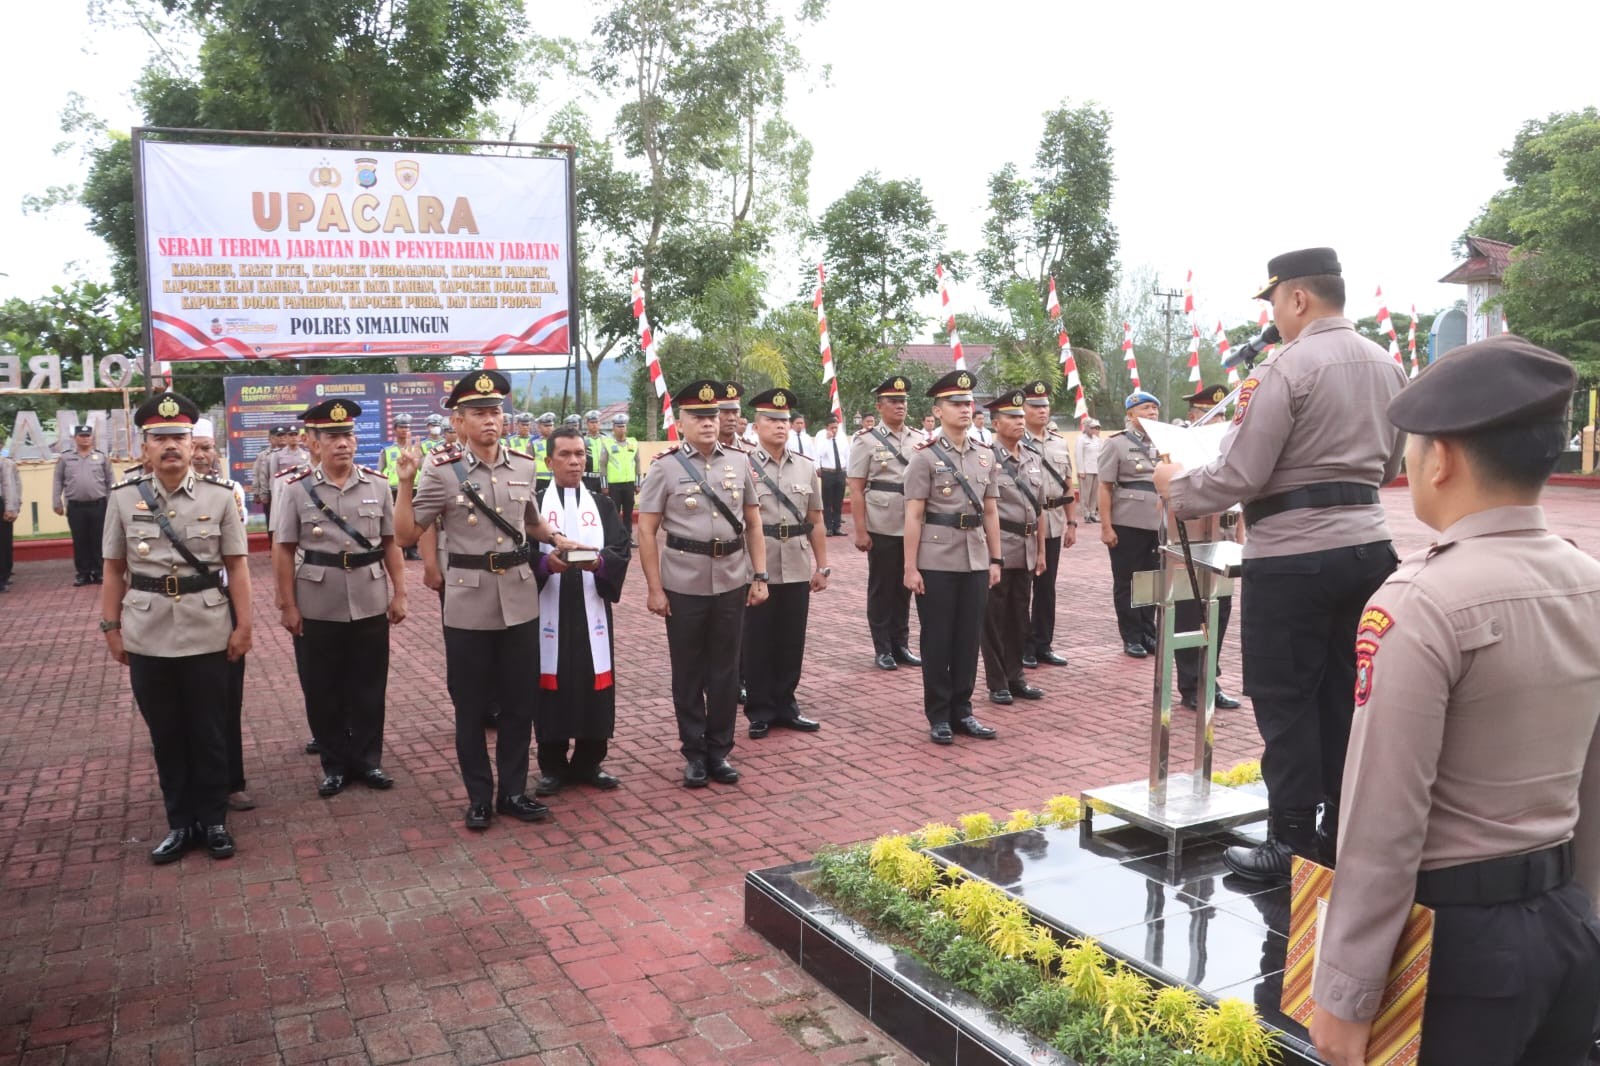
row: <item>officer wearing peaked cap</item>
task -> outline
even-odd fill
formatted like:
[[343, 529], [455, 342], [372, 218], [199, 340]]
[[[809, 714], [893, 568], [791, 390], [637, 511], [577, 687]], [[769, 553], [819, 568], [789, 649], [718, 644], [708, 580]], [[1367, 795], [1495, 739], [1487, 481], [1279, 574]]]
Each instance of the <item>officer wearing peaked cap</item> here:
[[1022, 671], [1029, 638], [1029, 602], [1034, 577], [1045, 573], [1045, 526], [1042, 507], [1046, 490], [1042, 456], [1023, 444], [1026, 390], [1014, 389], [1004, 391], [986, 406], [994, 418], [994, 442], [989, 446], [996, 464], [994, 472], [999, 489], [997, 508], [1000, 530], [1001, 578], [989, 591], [981, 639], [981, 650], [990, 702], [1009, 705], [1016, 699], [1041, 700], [1043, 691], [1027, 682]]
[[743, 392], [743, 387], [739, 382], [728, 381], [720, 383], [717, 407], [718, 415], [718, 444], [725, 449], [741, 452], [751, 452], [753, 447], [740, 436], [740, 426]]
[[1034, 380], [1023, 386], [1025, 431], [1024, 446], [1038, 455], [1043, 479], [1041, 510], [1045, 531], [1045, 569], [1033, 579], [1028, 640], [1024, 648], [1023, 665], [1032, 669], [1041, 663], [1057, 666], [1067, 666], [1067, 658], [1054, 650], [1057, 590], [1061, 550], [1075, 546], [1078, 526], [1077, 505], [1072, 488], [1073, 464], [1070, 444], [1051, 421], [1051, 397], [1049, 385], [1044, 380]]
[[905, 507], [904, 478], [913, 449], [923, 438], [907, 424], [908, 381], [898, 374], [887, 379], [874, 390], [880, 424], [857, 432], [851, 443], [847, 481], [850, 497], [855, 548], [867, 553], [867, 618], [878, 669], [895, 670], [899, 665], [920, 666], [922, 661], [909, 650], [910, 591], [904, 583], [905, 563], [904, 525]]
[[251, 591], [244, 526], [230, 487], [192, 472], [192, 430], [200, 414], [196, 405], [183, 396], [168, 392], [146, 399], [133, 416], [143, 435], [143, 454], [153, 473], [118, 484], [110, 496], [102, 545], [107, 577], [101, 596], [101, 627], [113, 659], [127, 666], [135, 701], [149, 729], [169, 827], [168, 835], [150, 854], [157, 865], [175, 861], [193, 846], [204, 846], [214, 859], [232, 856], [235, 844], [226, 827], [228, 764], [224, 725], [228, 715], [228, 662], [247, 655], [251, 644]]
[[1334, 859], [1345, 751], [1353, 709], [1356, 668], [1353, 641], [1364, 603], [1398, 563], [1377, 489], [1398, 474], [1404, 437], [1385, 417], [1386, 404], [1407, 384], [1404, 372], [1380, 346], [1360, 336], [1343, 312], [1345, 291], [1340, 262], [1332, 248], [1311, 248], [1279, 255], [1268, 263], [1269, 281], [1256, 296], [1270, 300], [1285, 345], [1245, 380], [1218, 459], [1187, 472], [1167, 465], [1155, 477], [1170, 495], [1174, 518], [1193, 518], [1243, 503], [1247, 529], [1241, 587], [1241, 634], [1245, 693], [1250, 696], [1263, 742], [1262, 771], [1269, 795], [1269, 837], [1259, 848], [1230, 848], [1223, 858], [1237, 874], [1266, 882], [1288, 881], [1291, 854]]
[[74, 586], [100, 583], [102, 576], [100, 552], [107, 496], [115, 479], [108, 456], [94, 446], [94, 429], [88, 425], [78, 425], [73, 432], [74, 449], [59, 456], [54, 467], [52, 496], [55, 513], [66, 515], [71, 530], [76, 573]]
[[1429, 367], [1387, 404], [1388, 419], [1409, 437], [1405, 459], [1413, 512], [1438, 533], [1432, 545], [1408, 557], [1366, 603], [1353, 638], [1356, 659], [1355, 714], [1345, 771], [1337, 872], [1321, 932], [1312, 989], [1316, 1007], [1310, 1029], [1320, 1055], [1335, 1066], [1367, 1062], [1368, 1037], [1404, 921], [1413, 901], [1434, 910], [1432, 962], [1422, 1015], [1421, 1064], [1576, 1066], [1589, 1060], [1600, 1000], [1600, 733], [1600, 660], [1591, 652], [1600, 623], [1600, 564], [1549, 529], [1539, 496], [1567, 443], [1567, 412], [1576, 378], [1571, 362], [1513, 335], [1503, 335], [1454, 350]]
[[1159, 564], [1159, 507], [1153, 477], [1158, 455], [1142, 425], [1144, 419], [1159, 419], [1161, 403], [1155, 395], [1138, 389], [1125, 397], [1126, 429], [1109, 435], [1102, 445], [1098, 461], [1101, 539], [1108, 549], [1113, 577], [1113, 596], [1118, 628], [1126, 656], [1143, 659], [1157, 648], [1154, 607], [1131, 607], [1132, 580], [1134, 573], [1156, 569]]
[[973, 376], [963, 369], [947, 374], [928, 389], [940, 421], [940, 433], [914, 450], [905, 477], [905, 543], [904, 584], [916, 597], [920, 623], [924, 707], [933, 743], [951, 745], [955, 733], [992, 740], [998, 733], [975, 718], [970, 701], [976, 681], [979, 642], [989, 590], [1000, 582], [1003, 559], [997, 502], [999, 487], [993, 451], [968, 439], [973, 407]]

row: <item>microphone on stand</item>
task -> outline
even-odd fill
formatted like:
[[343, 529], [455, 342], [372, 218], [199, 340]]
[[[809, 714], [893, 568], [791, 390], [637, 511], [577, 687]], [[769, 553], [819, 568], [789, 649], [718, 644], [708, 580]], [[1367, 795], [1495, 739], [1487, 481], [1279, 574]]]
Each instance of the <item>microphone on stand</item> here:
[[1275, 323], [1270, 323], [1263, 331], [1238, 348], [1231, 349], [1222, 363], [1223, 370], [1231, 369], [1242, 364], [1249, 368], [1267, 347], [1281, 342], [1281, 335]]

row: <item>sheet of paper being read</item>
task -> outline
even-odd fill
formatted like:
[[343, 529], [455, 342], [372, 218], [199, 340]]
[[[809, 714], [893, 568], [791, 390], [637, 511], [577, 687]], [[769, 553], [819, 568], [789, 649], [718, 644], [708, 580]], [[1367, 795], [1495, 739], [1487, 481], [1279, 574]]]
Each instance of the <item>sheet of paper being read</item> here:
[[1187, 469], [1192, 469], [1205, 465], [1220, 455], [1221, 442], [1229, 426], [1226, 422], [1216, 422], [1198, 427], [1185, 427], [1143, 419], [1140, 424], [1158, 452]]

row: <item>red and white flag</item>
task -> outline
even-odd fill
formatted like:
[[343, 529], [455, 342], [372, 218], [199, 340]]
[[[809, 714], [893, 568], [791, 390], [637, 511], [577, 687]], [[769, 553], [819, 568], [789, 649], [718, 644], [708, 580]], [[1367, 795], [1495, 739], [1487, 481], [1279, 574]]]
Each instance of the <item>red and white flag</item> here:
[[1200, 332], [1197, 325], [1191, 324], [1192, 334], [1189, 347], [1188, 366], [1188, 382], [1199, 384], [1201, 380], [1199, 361], [1199, 352]]
[[[1218, 320], [1214, 333], [1215, 340], [1219, 361], [1226, 365], [1228, 355], [1231, 349], [1231, 344], [1221, 321]], [[1226, 381], [1228, 386], [1233, 387], [1239, 385], [1239, 380], [1236, 367], [1228, 366], [1226, 372]]]
[[640, 271], [636, 268], [632, 274], [632, 308], [639, 325], [641, 349], [645, 357], [648, 372], [656, 394], [661, 403], [662, 426], [669, 441], [676, 441], [680, 438], [673, 417], [671, 400], [655, 348], [652, 334], [646, 314]]
[[1390, 352], [1397, 364], [1404, 368], [1404, 363], [1399, 352], [1397, 332], [1383, 297], [1381, 286], [1376, 289], [1376, 298], [1379, 304], [1379, 308], [1377, 316], [1377, 327], [1381, 333], [1387, 334], [1390, 342], [1389, 347]]
[[817, 284], [814, 294], [814, 307], [818, 318], [819, 344], [822, 366], [822, 381], [830, 386], [831, 411], [843, 423], [842, 410], [838, 395], [837, 377], [831, 352], [831, 345], [823, 301], [823, 288], [825, 280], [825, 265], [819, 262], [817, 269]]
[[1130, 376], [1131, 385], [1134, 390], [1141, 389], [1141, 384], [1133, 344], [1131, 323], [1125, 321], [1123, 325], [1124, 331], [1124, 338], [1122, 344], [1123, 357]]
[[1417, 356], [1416, 334], [1417, 314], [1414, 303], [1411, 307], [1411, 318], [1408, 330], [1408, 339], [1407, 343], [1410, 363], [1409, 377], [1413, 379], [1418, 375], [1419, 371]]
[[1056, 290], [1055, 279], [1051, 277], [1045, 307], [1050, 318], [1057, 320], [1058, 328], [1058, 341], [1062, 371], [1067, 387], [1076, 389], [1074, 417], [1080, 420], [1087, 419], [1087, 409], [1081, 379], [1072, 353], [1070, 337], [1065, 327]]
[[1187, 271], [1185, 286], [1183, 291], [1184, 299], [1184, 313], [1191, 316], [1195, 313], [1195, 301], [1192, 280], [1193, 275], [1192, 270]]
[[951, 301], [944, 269], [941, 263], [936, 265], [935, 271], [939, 286], [942, 307], [946, 317], [946, 325], [955, 366], [958, 370], [965, 370], [966, 366], [963, 349], [956, 324], [955, 315]]

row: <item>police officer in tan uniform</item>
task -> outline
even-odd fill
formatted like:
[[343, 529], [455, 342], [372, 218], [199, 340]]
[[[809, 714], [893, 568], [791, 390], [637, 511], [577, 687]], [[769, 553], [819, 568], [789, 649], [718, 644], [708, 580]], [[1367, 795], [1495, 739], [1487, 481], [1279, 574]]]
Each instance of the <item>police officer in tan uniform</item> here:
[[101, 582], [102, 572], [100, 550], [109, 490], [116, 481], [108, 457], [94, 446], [94, 431], [89, 425], [78, 425], [73, 432], [74, 450], [58, 456], [53, 475], [53, 508], [56, 514], [66, 516], [71, 531], [76, 575], [73, 583], [75, 587]]
[[822, 492], [816, 463], [785, 448], [796, 397], [786, 389], [776, 388], [756, 395], [752, 400], [761, 446], [749, 456], [766, 544], [769, 596], [764, 603], [746, 608], [742, 648], [744, 676], [748, 679], [748, 697], [744, 705], [751, 739], [761, 739], [772, 727], [815, 733], [821, 724], [803, 714], [795, 697], [803, 663], [811, 592], [826, 590], [829, 574], [826, 535], [822, 522]]
[[13, 536], [14, 524], [21, 511], [21, 486], [19, 472], [15, 462], [8, 456], [0, 455], [0, 593], [8, 592], [13, 570]]
[[893, 670], [899, 665], [920, 666], [922, 660], [909, 650], [909, 615], [911, 594], [904, 582], [904, 477], [913, 449], [925, 438], [906, 424], [909, 389], [905, 378], [895, 375], [874, 389], [880, 424], [860, 430], [851, 441], [847, 481], [850, 495], [855, 548], [867, 553], [867, 617], [878, 669]]
[[402, 556], [394, 537], [393, 504], [384, 475], [355, 465], [355, 421], [362, 409], [353, 401], [334, 399], [312, 406], [303, 415], [304, 424], [320, 444], [321, 464], [289, 478], [277, 512], [273, 556], [282, 624], [295, 641], [308, 717], [325, 772], [317, 793], [325, 798], [338, 794], [351, 779], [378, 790], [391, 789], [394, 780], [381, 769], [390, 626], [405, 618], [407, 599]]
[[933, 743], [950, 745], [956, 732], [981, 739], [994, 739], [998, 732], [975, 718], [970, 701], [975, 685], [980, 637], [989, 590], [1001, 581], [1002, 559], [997, 501], [999, 489], [994, 452], [966, 437], [972, 418], [974, 377], [966, 370], [956, 370], [942, 377], [928, 390], [940, 419], [940, 432], [912, 452], [905, 479], [905, 544], [904, 583], [916, 597], [921, 634], [924, 707]]
[[1548, 528], [1539, 493], [1563, 451], [1576, 372], [1568, 360], [1510, 334], [1456, 349], [1431, 366], [1387, 405], [1393, 426], [1411, 434], [1405, 460], [1413, 511], [1439, 534], [1432, 545], [1408, 557], [1367, 603], [1353, 637], [1356, 658], [1355, 715], [1345, 773], [1337, 871], [1321, 934], [1312, 985], [1316, 1008], [1310, 1030], [1320, 1055], [1335, 1066], [1365, 1063], [1369, 1033], [1403, 925], [1413, 901], [1434, 908], [1432, 959], [1421, 1030], [1422, 1066], [1575, 1066], [1588, 1061], [1600, 1017], [1600, 729], [1600, 655], [1600, 564]]
[[1113, 596], [1119, 633], [1127, 656], [1142, 659], [1157, 649], [1154, 606], [1131, 607], [1132, 578], [1136, 572], [1151, 571], [1159, 567], [1159, 502], [1152, 479], [1158, 455], [1142, 427], [1142, 420], [1160, 418], [1160, 401], [1152, 394], [1138, 389], [1125, 398], [1127, 428], [1104, 438], [1099, 457], [1099, 508], [1102, 542], [1108, 547], [1113, 577]]
[[1340, 263], [1331, 248], [1315, 248], [1280, 255], [1269, 262], [1270, 281], [1256, 296], [1270, 300], [1285, 344], [1244, 382], [1219, 458], [1194, 471], [1161, 470], [1157, 484], [1169, 484], [1174, 518], [1193, 518], [1243, 503], [1247, 531], [1240, 593], [1244, 682], [1264, 741], [1262, 771], [1269, 795], [1269, 838], [1260, 848], [1230, 848], [1223, 858], [1237, 874], [1266, 882], [1287, 882], [1292, 853], [1333, 860], [1345, 753], [1353, 710], [1355, 629], [1366, 600], [1398, 564], [1377, 489], [1397, 474], [1405, 441], [1383, 412], [1406, 382], [1405, 373], [1380, 346], [1360, 336], [1343, 312], [1345, 290]]
[[1098, 503], [1098, 459], [1102, 444], [1099, 432], [1101, 427], [1099, 421], [1093, 418], [1084, 420], [1077, 444], [1077, 469], [1083, 521], [1099, 524]]
[[1032, 668], [1041, 663], [1057, 666], [1068, 666], [1068, 660], [1053, 649], [1056, 621], [1057, 588], [1061, 550], [1075, 546], [1078, 531], [1077, 504], [1072, 486], [1073, 475], [1072, 449], [1066, 437], [1057, 430], [1051, 419], [1051, 397], [1049, 385], [1041, 379], [1024, 385], [1026, 430], [1023, 445], [1039, 456], [1043, 481], [1041, 505], [1045, 530], [1045, 567], [1033, 580], [1029, 639], [1023, 650], [1023, 666]]
[[[565, 548], [575, 543], [555, 533], [542, 518], [534, 492], [537, 468], [533, 457], [507, 450], [500, 442], [501, 409], [511, 384], [500, 372], [487, 370], [469, 373], [459, 381], [445, 403], [463, 445], [439, 448], [425, 460], [412, 448], [399, 459], [400, 488], [394, 519], [396, 536], [404, 546], [417, 543], [425, 529], [440, 519], [446, 554], [444, 618], [447, 683], [456, 712], [456, 751], [470, 803], [464, 820], [468, 829], [487, 829], [495, 794], [494, 811], [528, 822], [544, 820], [549, 810], [526, 793], [536, 687], [530, 674], [539, 657], [538, 618], [539, 603], [530, 540]], [[497, 709], [496, 763], [499, 790], [487, 755], [486, 717]], [[411, 484], [420, 460], [423, 473], [415, 490]]]
[[1043, 691], [1027, 682], [1022, 669], [1029, 636], [1029, 599], [1034, 578], [1044, 572], [1046, 531], [1041, 508], [1046, 489], [1041, 455], [1024, 446], [1025, 390], [1006, 390], [985, 406], [994, 416], [994, 442], [989, 446], [995, 461], [994, 474], [998, 489], [997, 505], [1002, 561], [1000, 581], [989, 591], [980, 643], [989, 699], [995, 704], [1011, 704], [1015, 699], [1036, 700], [1043, 698]]
[[724, 449], [741, 452], [753, 452], [753, 448], [741, 435], [743, 386], [736, 382], [720, 382], [718, 409], [718, 427], [717, 444]]
[[143, 455], [154, 472], [117, 485], [109, 498], [102, 547], [108, 580], [101, 593], [101, 627], [113, 659], [127, 666], [135, 700], [149, 730], [170, 833], [150, 854], [155, 864], [174, 862], [192, 847], [203, 846], [213, 858], [230, 858], [236, 847], [226, 827], [228, 765], [224, 727], [228, 694], [228, 662], [246, 656], [251, 644], [251, 593], [245, 532], [230, 488], [193, 472], [191, 431], [200, 414], [195, 404], [181, 395], [166, 393], [149, 398], [135, 411], [134, 422], [143, 432]]
[[[746, 608], [761, 605], [768, 597], [766, 544], [752, 470], [745, 454], [726, 449], [718, 442], [719, 406], [729, 383], [703, 379], [689, 383], [674, 396], [684, 443], [655, 460], [646, 475], [638, 503], [640, 558], [648, 589], [648, 610], [666, 620], [673, 700], [685, 765], [683, 785], [690, 788], [704, 788], [710, 780], [734, 785], [741, 775], [728, 759], [734, 744], [743, 624]], [[664, 534], [664, 547], [656, 541], [658, 531]]]

